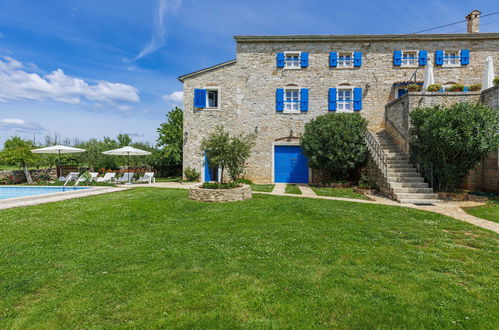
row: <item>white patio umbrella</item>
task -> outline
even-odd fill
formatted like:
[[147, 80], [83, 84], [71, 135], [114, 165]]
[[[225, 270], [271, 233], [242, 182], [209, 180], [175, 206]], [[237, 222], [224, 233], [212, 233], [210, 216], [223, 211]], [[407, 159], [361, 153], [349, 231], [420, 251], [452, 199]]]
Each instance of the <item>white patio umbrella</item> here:
[[85, 152], [85, 149], [83, 149], [71, 147], [60, 145], [57, 145], [53, 146], [41, 148], [30, 150], [33, 152], [31, 153], [44, 154], [58, 154], [59, 156], [59, 162], [60, 160], [60, 156], [61, 154], [74, 153], [78, 153]]
[[435, 84], [435, 83], [433, 71], [433, 65], [431, 60], [428, 60], [425, 70], [424, 75], [424, 81], [422, 89], [424, 91], [426, 91], [429, 85]]
[[127, 166], [127, 172], [129, 172], [129, 166], [130, 156], [142, 156], [149, 155], [152, 153], [151, 152], [135, 148], [128, 146], [126, 146], [121, 148], [115, 149], [108, 151], [103, 152], [103, 154], [110, 155], [117, 155], [126, 156], [128, 157]]
[[482, 82], [482, 89], [480, 90], [484, 90], [493, 87], [494, 73], [494, 65], [493, 60], [491, 56], [488, 56], [485, 61], [484, 68], [484, 70]]

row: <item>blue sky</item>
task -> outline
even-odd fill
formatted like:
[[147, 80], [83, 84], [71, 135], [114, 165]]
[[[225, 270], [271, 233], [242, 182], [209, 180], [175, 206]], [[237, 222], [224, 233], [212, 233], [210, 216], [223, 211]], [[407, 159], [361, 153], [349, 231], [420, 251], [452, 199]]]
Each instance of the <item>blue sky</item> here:
[[[317, 1], [217, 0], [0, 0], [0, 145], [10, 136], [16, 135], [41, 141], [45, 135], [56, 133], [65, 138], [87, 139], [92, 137], [115, 136], [120, 133], [130, 133], [134, 140], [154, 142], [157, 136], [156, 129], [173, 106], [181, 104], [182, 86], [176, 78], [180, 75], [235, 58], [235, 46], [233, 35], [254, 34], [363, 34], [408, 33], [462, 20], [472, 9], [479, 9], [484, 14], [499, 11], [497, 0], [481, 1], [405, 1], [365, 0], [349, 1], [323, 0]], [[499, 15], [482, 18], [481, 32], [499, 32]], [[465, 32], [465, 23], [433, 31], [434, 33]]]

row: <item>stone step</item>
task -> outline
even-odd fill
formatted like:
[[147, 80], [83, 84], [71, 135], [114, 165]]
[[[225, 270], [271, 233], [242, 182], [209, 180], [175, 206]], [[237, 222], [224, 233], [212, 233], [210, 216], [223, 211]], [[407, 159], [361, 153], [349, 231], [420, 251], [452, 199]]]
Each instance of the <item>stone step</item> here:
[[413, 165], [408, 161], [410, 160], [398, 159], [388, 159], [387, 162], [388, 166], [399, 164], [406, 164]]
[[400, 200], [409, 199], [413, 200], [428, 199], [438, 199], [438, 194], [434, 193], [394, 193], [396, 200]]
[[398, 181], [397, 179], [421, 178], [422, 181], [425, 181], [424, 180], [420, 175], [418, 172], [400, 173], [387, 172], [387, 178], [389, 182], [393, 180], [394, 181], [401, 182], [405, 182], [403, 181]]
[[388, 176], [392, 175], [393, 174], [404, 175], [413, 176], [415, 176], [410, 174], [417, 173], [419, 177], [419, 172], [414, 168], [413, 167], [409, 168], [392, 168], [388, 167], [387, 170]]
[[388, 157], [387, 158], [388, 161], [393, 160], [400, 160], [409, 161], [409, 157], [408, 156], [400, 155], [399, 153], [399, 155]]
[[433, 193], [433, 189], [431, 188], [418, 188], [408, 187], [405, 187], [401, 188], [392, 188], [392, 192], [395, 194], [415, 193], [422, 194], [429, 194]]
[[397, 201], [402, 204], [406, 204], [409, 203], [413, 204], [418, 203], [427, 203], [432, 204], [441, 202], [441, 200], [435, 199], [412, 199], [408, 198], [410, 199], [398, 199]]
[[428, 183], [424, 182], [391, 182], [390, 185], [390, 187], [394, 189], [399, 188], [428, 188]]
[[414, 168], [414, 165], [410, 163], [388, 163], [387, 168], [391, 168], [395, 169], [400, 168]]
[[415, 176], [411, 177], [405, 176], [401, 175], [403, 176], [388, 176], [388, 180], [387, 180], [390, 185], [393, 183], [420, 183], [424, 182], [424, 178], [420, 176]]

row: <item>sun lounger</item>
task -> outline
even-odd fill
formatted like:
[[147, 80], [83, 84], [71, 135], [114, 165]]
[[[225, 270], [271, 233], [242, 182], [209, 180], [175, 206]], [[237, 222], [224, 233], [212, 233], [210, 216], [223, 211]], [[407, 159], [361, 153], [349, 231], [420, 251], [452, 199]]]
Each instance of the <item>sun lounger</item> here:
[[155, 172], [144, 172], [146, 173], [135, 182], [144, 182], [153, 183], [155, 182], [154, 173]]
[[66, 175], [67, 176], [62, 176], [58, 178], [59, 181], [63, 181], [64, 182], [70, 180], [68, 181], [73, 181], [78, 179], [79, 175], [79, 173], [77, 172], [71, 172]]
[[116, 173], [104, 173], [106, 174], [102, 177], [98, 177], [94, 180], [97, 182], [114, 182], [115, 180]]
[[118, 183], [125, 183], [132, 182], [133, 180], [134, 173], [126, 172], [128, 173], [124, 173], [123, 176], [116, 181]]

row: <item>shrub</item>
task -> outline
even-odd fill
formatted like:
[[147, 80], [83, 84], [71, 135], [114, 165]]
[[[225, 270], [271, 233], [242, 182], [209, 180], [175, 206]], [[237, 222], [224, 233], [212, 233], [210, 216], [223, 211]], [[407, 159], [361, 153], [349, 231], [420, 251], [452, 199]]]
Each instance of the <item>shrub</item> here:
[[470, 85], [469, 88], [470, 91], [480, 91], [482, 87], [482, 84], [480, 83], [477, 83]]
[[233, 181], [236, 183], [243, 184], [251, 185], [254, 183], [250, 180], [246, 179], [238, 179]]
[[185, 177], [188, 182], [195, 182], [199, 181], [201, 174], [196, 169], [189, 167], [187, 167], [184, 172]]
[[48, 173], [44, 172], [39, 174], [38, 179], [39, 181], [46, 182], [51, 180], [51, 176]]
[[420, 86], [416, 84], [409, 84], [407, 87], [408, 91], [418, 91], [420, 90]]
[[223, 183], [224, 177], [224, 171], [226, 168], [232, 181], [237, 180], [244, 172], [246, 160], [250, 155], [251, 150], [254, 144], [255, 135], [240, 135], [231, 137], [227, 132], [225, 132], [222, 126], [217, 126], [214, 131], [206, 138], [201, 142], [201, 150], [205, 152], [207, 158], [211, 166], [220, 168], [221, 172], [220, 183]]
[[365, 163], [367, 149], [364, 142], [364, 137], [367, 127], [367, 121], [360, 114], [354, 113], [342, 113], [336, 114], [332, 113], [319, 116], [314, 119], [305, 125], [305, 129], [301, 140], [301, 144], [304, 153], [308, 158], [310, 167], [316, 169], [323, 169], [332, 179], [346, 179], [351, 171], [357, 167]]
[[438, 84], [432, 84], [427, 87], [427, 91], [432, 92], [436, 92], [441, 90], [442, 89], [442, 85]]
[[493, 83], [495, 85], [499, 85], [499, 77], [495, 77], [497, 78], [494, 78]]
[[203, 183], [201, 187], [205, 189], [231, 189], [236, 188], [240, 186], [238, 183], [234, 182], [229, 182], [227, 183]]
[[462, 91], [463, 91], [465, 86], [462, 84], [456, 83], [449, 87], [449, 91], [453, 92]]
[[418, 108], [410, 113], [412, 143], [411, 144], [411, 157], [420, 169], [426, 180], [430, 181], [433, 170], [434, 188], [440, 191], [450, 191], [460, 184], [469, 171], [476, 167], [485, 155], [499, 145], [499, 121], [497, 113], [492, 109], [481, 104], [463, 103], [458, 103], [446, 108], [439, 106], [428, 108]]

